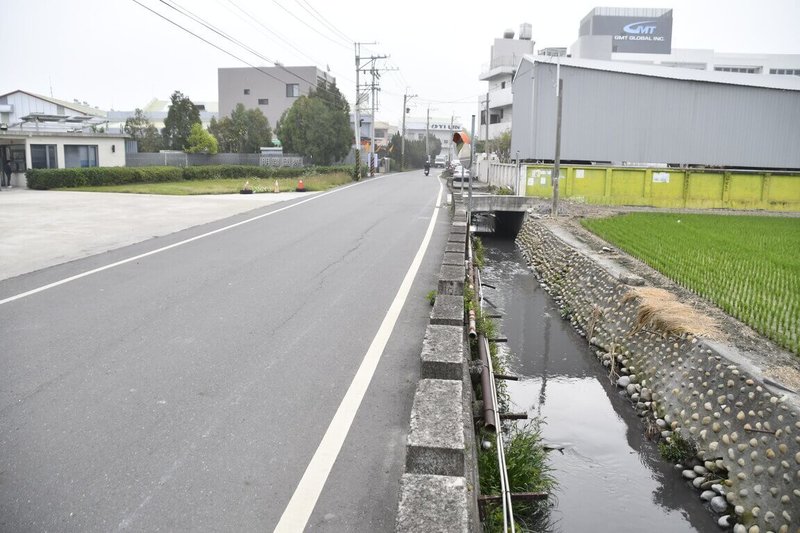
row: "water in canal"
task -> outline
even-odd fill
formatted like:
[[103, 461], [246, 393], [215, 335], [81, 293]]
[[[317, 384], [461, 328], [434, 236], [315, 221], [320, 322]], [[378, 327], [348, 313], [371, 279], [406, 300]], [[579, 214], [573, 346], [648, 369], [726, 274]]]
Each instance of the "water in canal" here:
[[485, 289], [485, 297], [501, 311], [500, 331], [509, 339], [505, 349], [510, 373], [521, 376], [520, 382], [507, 381], [514, 411], [528, 411], [530, 417], [541, 416], [545, 422], [542, 431], [545, 442], [564, 446], [563, 452], [551, 451], [549, 456], [558, 485], [556, 506], [550, 517], [556, 532], [720, 532], [716, 517], [703, 505], [698, 492], [684, 481], [674, 467], [661, 459], [656, 444], [645, 438], [642, 423], [629, 402], [608, 379], [606, 370], [595, 358], [586, 343], [559, 314], [559, 310], [547, 293], [540, 287], [511, 239], [482, 233], [481, 238], [487, 250], [483, 280], [497, 289]]

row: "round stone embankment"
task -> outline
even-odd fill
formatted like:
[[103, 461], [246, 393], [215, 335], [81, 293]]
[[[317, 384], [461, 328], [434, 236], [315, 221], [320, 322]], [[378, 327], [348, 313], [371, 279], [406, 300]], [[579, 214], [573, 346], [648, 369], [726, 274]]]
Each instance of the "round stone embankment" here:
[[736, 524], [736, 531], [800, 532], [800, 420], [797, 410], [783, 394], [773, 392], [739, 366], [718, 353], [701, 338], [689, 334], [669, 335], [648, 326], [635, 291], [619, 279], [633, 279], [617, 272], [613, 275], [586, 253], [577, 250], [558, 238], [543, 221], [528, 219], [516, 240], [530, 265], [561, 308], [562, 314], [597, 350], [598, 359], [617, 377], [617, 384], [629, 396], [637, 412], [644, 419], [647, 436], [676, 440], [678, 435], [696, 448], [696, 455], [682, 469], [684, 478], [700, 491], [700, 496], [715, 511], [721, 514], [720, 525]]

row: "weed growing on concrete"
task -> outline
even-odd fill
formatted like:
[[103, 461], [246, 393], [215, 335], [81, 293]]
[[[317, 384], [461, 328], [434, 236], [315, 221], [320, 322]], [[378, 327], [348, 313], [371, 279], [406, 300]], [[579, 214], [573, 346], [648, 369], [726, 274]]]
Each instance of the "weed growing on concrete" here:
[[[540, 429], [541, 421], [537, 418], [525, 425], [510, 424], [504, 429], [505, 455], [511, 493], [540, 493], [539, 499], [515, 500], [513, 506], [516, 527], [522, 531], [540, 531], [547, 530], [549, 523], [549, 512], [552, 502], [552, 492], [557, 485], [547, 461], [547, 453], [543, 446]], [[481, 493], [485, 495], [501, 495], [499, 468], [496, 449], [493, 445], [487, 448], [481, 447], [478, 456], [478, 464]], [[493, 501], [485, 503], [484, 512], [484, 530], [492, 532], [503, 530], [502, 503]], [[480, 441], [494, 442], [494, 435], [483, 430], [479, 436]]]
[[475, 265], [480, 269], [484, 268], [485, 260], [485, 248], [480, 238], [478, 237], [473, 237], [473, 248]]
[[432, 307], [435, 303], [436, 298], [437, 294], [437, 292], [434, 288], [434, 290], [429, 291], [426, 296], [426, 297]]
[[659, 442], [658, 446], [660, 453], [664, 459], [674, 464], [683, 463], [695, 457], [697, 451], [694, 443], [684, 438], [676, 431], [667, 439]]

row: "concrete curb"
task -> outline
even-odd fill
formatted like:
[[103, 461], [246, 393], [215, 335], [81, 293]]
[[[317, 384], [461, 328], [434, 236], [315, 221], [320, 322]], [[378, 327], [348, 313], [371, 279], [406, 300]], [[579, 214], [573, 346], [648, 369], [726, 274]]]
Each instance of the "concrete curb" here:
[[465, 343], [463, 290], [466, 271], [464, 260], [466, 245], [466, 214], [463, 204], [457, 204], [439, 277], [437, 296], [431, 313], [420, 356], [421, 369], [410, 417], [410, 428], [407, 441], [405, 473], [401, 480], [396, 526], [398, 532], [423, 532], [470, 533], [480, 528], [476, 495], [476, 471], [475, 444], [471, 411], [472, 393]]

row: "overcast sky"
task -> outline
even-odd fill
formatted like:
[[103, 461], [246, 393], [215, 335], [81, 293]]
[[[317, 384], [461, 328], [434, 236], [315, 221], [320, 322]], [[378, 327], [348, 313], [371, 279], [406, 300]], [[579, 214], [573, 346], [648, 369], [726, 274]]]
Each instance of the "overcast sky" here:
[[[380, 65], [400, 69], [383, 73], [378, 118], [400, 124], [403, 92], [419, 95], [411, 101], [412, 115], [424, 116], [429, 106], [433, 117], [460, 116], [466, 126], [476, 109], [479, 96], [488, 86], [477, 79], [490, 57], [490, 46], [508, 28], [518, 33], [521, 22], [532, 23], [535, 47], [571, 46], [577, 38], [580, 19], [596, 6], [674, 8], [672, 48], [708, 48], [720, 52], [800, 54], [800, 0], [675, 0], [667, 2], [617, 0], [606, 4], [589, 1], [495, 0], [491, 2], [419, 0], [381, 2], [341, 0], [137, 0], [143, 4], [251, 64], [273, 66], [267, 60], [290, 65], [314, 65], [331, 71], [351, 105], [355, 94], [354, 41], [378, 43], [362, 46], [362, 55], [389, 55]], [[127, 110], [145, 106], [152, 98], [166, 99], [178, 89], [195, 101], [217, 101], [217, 68], [248, 66], [243, 62], [212, 47], [131, 0], [0, 0], [0, 42], [4, 57], [0, 85], [0, 94], [20, 89], [70, 101], [76, 98], [103, 109]], [[263, 58], [247, 52], [168, 6], [182, 7], [258, 52]]]

